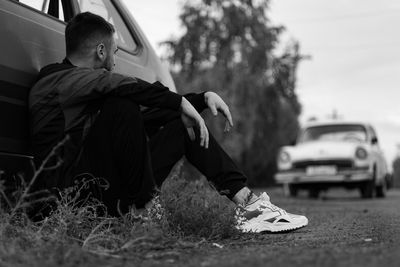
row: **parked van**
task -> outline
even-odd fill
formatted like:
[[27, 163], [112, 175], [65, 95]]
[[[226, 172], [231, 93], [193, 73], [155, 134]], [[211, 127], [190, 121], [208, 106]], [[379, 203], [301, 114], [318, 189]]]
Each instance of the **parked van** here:
[[0, 0], [0, 137], [0, 175], [13, 174], [22, 171], [28, 172], [31, 168], [32, 157], [29, 152], [28, 97], [29, 91], [35, 80], [40, 69], [48, 64], [62, 61], [65, 56], [65, 48], [64, 33], [67, 21], [80, 12], [88, 11], [99, 15], [115, 26], [116, 30], [118, 50], [116, 57], [116, 72], [126, 75], [137, 77], [149, 82], [159, 81], [172, 90], [176, 91], [172, 78], [167, 69], [162, 64], [142, 31], [123, 3], [119, 0]]

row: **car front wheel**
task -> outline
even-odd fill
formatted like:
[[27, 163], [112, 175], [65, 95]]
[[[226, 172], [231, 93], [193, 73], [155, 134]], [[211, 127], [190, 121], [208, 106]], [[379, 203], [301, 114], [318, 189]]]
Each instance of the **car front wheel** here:
[[308, 193], [309, 198], [316, 199], [319, 197], [320, 191], [321, 190], [315, 189], [310, 189]]
[[379, 198], [384, 198], [386, 196], [387, 188], [387, 183], [384, 179], [381, 185], [377, 185], [375, 189], [376, 191], [376, 196]]
[[288, 187], [289, 191], [289, 195], [292, 197], [296, 197], [298, 194], [298, 187], [295, 185], [291, 184], [287, 185], [290, 187]]
[[370, 180], [363, 182], [361, 186], [360, 185], [360, 189], [361, 197], [364, 198], [373, 198], [375, 185], [373, 180]]
[[296, 185], [292, 184], [284, 184], [283, 187], [283, 189], [285, 196], [296, 197], [298, 194], [298, 187]]
[[360, 187], [360, 191], [362, 199], [363, 198], [373, 198], [375, 189], [376, 171], [374, 167], [373, 175], [373, 179], [368, 180], [363, 182]]

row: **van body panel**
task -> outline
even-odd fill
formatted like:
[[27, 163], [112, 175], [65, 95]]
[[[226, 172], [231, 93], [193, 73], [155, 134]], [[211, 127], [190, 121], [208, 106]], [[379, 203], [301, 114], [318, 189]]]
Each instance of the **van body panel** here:
[[64, 32], [65, 24], [49, 16], [46, 16], [35, 10], [19, 4], [13, 1], [1, 1], [0, 6], [0, 35], [4, 37], [4, 41], [0, 42], [0, 81], [0, 151], [24, 154], [28, 154], [29, 146], [28, 99], [29, 89], [33, 84], [41, 67], [61, 59], [65, 50], [64, 37]]
[[[61, 62], [65, 55], [65, 45], [64, 34], [66, 23], [47, 14], [13, 0], [0, 0], [0, 34], [2, 38], [0, 45], [0, 94], [0, 152], [29, 155], [28, 94], [41, 68], [55, 62]], [[126, 75], [140, 78], [149, 82], [160, 81], [172, 90], [176, 92], [175, 86], [171, 76], [166, 67], [162, 65], [159, 59], [139, 26], [127, 9], [124, 4], [117, 0], [110, 0], [119, 13], [138, 45], [138, 49], [133, 52], [122, 49], [116, 53], [116, 72]], [[69, 1], [61, 1], [63, 5], [70, 4], [68, 8], [74, 12], [79, 12], [79, 2], [73, 0]]]

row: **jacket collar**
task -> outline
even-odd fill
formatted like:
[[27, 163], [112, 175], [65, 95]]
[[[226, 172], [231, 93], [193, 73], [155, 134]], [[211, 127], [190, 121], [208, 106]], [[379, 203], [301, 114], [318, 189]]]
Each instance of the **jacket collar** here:
[[52, 74], [57, 72], [73, 68], [77, 67], [75, 66], [66, 58], [61, 62], [63, 63], [57, 63], [51, 64], [46, 66], [41, 69], [38, 77], [37, 80], [39, 80]]
[[64, 61], [63, 59], [62, 64], [64, 64], [74, 66], [70, 61], [68, 58], [64, 58]]

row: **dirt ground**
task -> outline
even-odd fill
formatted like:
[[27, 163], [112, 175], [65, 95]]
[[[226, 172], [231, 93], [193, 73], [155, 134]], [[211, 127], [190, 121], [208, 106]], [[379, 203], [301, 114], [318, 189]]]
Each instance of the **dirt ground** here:
[[305, 214], [309, 219], [309, 226], [293, 232], [282, 234], [249, 234], [239, 237], [235, 240], [226, 240], [215, 244], [211, 243], [199, 244], [198, 248], [193, 248], [180, 250], [164, 251], [161, 258], [141, 261], [139, 265], [150, 266], [364, 266], [400, 266], [400, 190], [392, 190], [385, 199], [373, 199], [369, 200], [361, 199], [357, 191], [333, 190], [329, 191], [318, 199], [308, 199], [305, 194], [295, 198], [285, 198], [279, 188], [268, 189], [273, 203], [293, 213]]

